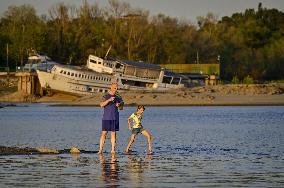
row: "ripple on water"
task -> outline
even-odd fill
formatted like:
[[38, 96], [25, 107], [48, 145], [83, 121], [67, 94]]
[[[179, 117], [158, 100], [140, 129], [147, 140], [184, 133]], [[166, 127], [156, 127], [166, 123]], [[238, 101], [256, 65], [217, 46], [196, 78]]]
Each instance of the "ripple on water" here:
[[[120, 112], [121, 116], [120, 130], [117, 136], [117, 154], [113, 156], [109, 154], [110, 148], [109, 136], [106, 142], [104, 155], [88, 154], [72, 155], [68, 154], [50, 155], [26, 155], [0, 156], [0, 187], [114, 187], [118, 186], [125, 187], [282, 187], [284, 183], [284, 150], [283, 146], [284, 140], [284, 107], [166, 107], [160, 108], [147, 106], [144, 117], [144, 127], [151, 132], [154, 137], [153, 145], [154, 155], [147, 155], [147, 140], [139, 134], [133, 145], [134, 152], [128, 156], [123, 152], [131, 134], [127, 129], [127, 117], [136, 108], [128, 108]], [[74, 146], [87, 150], [97, 151], [100, 134], [101, 109], [92, 107], [49, 107], [36, 105], [32, 107], [14, 108], [7, 108], [1, 112], [0, 120], [1, 124], [0, 139], [0, 145], [28, 147], [45, 147], [62, 149]]]

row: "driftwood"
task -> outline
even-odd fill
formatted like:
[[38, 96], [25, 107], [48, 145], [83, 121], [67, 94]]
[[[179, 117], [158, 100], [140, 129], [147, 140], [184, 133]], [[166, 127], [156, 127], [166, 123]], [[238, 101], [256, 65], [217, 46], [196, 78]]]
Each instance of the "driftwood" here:
[[12, 147], [0, 146], [0, 155], [29, 155], [48, 154], [59, 154], [68, 153], [72, 154], [89, 153], [97, 153], [97, 151], [93, 151], [79, 150], [78, 148], [74, 147], [73, 147], [69, 149], [65, 149], [61, 150], [48, 148], [31, 148], [27, 147], [23, 148], [17, 147]]

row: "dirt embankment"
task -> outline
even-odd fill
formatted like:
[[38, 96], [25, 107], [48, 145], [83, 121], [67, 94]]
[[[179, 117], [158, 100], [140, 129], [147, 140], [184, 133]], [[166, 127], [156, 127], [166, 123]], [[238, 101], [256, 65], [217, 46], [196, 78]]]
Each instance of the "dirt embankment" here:
[[[189, 88], [184, 89], [180, 90], [169, 91], [162, 93], [132, 92], [134, 91], [125, 92], [121, 93], [122, 96], [126, 105], [136, 105], [138, 104], [164, 106], [162, 105], [284, 105], [284, 85], [278, 84], [261, 84], [255, 85], [225, 85], [209, 86]], [[102, 94], [95, 94], [97, 95], [87, 96], [81, 97], [68, 102], [65, 104], [72, 105], [98, 105], [102, 98]]]
[[221, 85], [211, 86], [204, 87], [200, 89], [195, 89], [201, 91], [199, 92], [216, 93], [214, 92], [226, 95], [232, 94], [237, 95], [271, 95], [282, 94], [284, 91], [284, 84], [252, 84], [248, 85], [242, 84], [229, 84], [225, 85]]
[[[162, 93], [132, 92], [134, 91], [124, 92], [120, 92], [126, 105], [134, 105], [138, 104], [151, 105], [223, 105], [284, 105], [284, 84], [262, 84], [240, 85], [229, 84], [231, 85], [224, 85], [208, 86], [189, 88], [178, 90], [169, 91]], [[45, 96], [40, 98], [33, 96], [27, 96], [21, 93], [16, 92], [8, 95], [0, 96], [0, 101], [16, 101], [25, 102], [23, 101], [32, 102], [46, 102], [59, 103], [65, 105], [98, 105], [102, 98], [103, 94], [99, 93], [98, 94], [80, 97], [61, 93], [56, 93], [50, 97]]]

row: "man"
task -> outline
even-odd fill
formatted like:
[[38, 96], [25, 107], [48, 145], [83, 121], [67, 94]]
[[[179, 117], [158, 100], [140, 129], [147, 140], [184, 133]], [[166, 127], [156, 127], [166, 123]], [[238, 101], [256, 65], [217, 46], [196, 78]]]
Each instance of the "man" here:
[[115, 153], [116, 137], [116, 131], [119, 131], [119, 116], [118, 107], [122, 108], [123, 104], [123, 101], [121, 97], [117, 95], [118, 85], [117, 83], [112, 83], [109, 92], [105, 95], [104, 96], [102, 101], [100, 104], [101, 107], [104, 107], [104, 112], [102, 120], [102, 131], [100, 141], [100, 145], [99, 154], [102, 154], [105, 141], [108, 131], [112, 132], [111, 133], [111, 153], [113, 154]]

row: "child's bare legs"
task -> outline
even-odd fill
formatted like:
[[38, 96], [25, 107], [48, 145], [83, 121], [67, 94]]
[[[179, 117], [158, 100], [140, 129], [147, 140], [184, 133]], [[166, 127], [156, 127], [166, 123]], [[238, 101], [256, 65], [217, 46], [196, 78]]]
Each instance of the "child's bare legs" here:
[[132, 134], [130, 138], [129, 142], [125, 151], [127, 153], [128, 153], [131, 146], [135, 139], [136, 135], [137, 134]]
[[111, 153], [114, 154], [115, 153], [116, 139], [116, 131], [111, 131]]
[[103, 148], [107, 134], [109, 132], [105, 131], [102, 131], [100, 141], [100, 148], [98, 153], [101, 154], [102, 154], [103, 150]]
[[147, 137], [149, 150], [149, 154], [153, 153], [152, 152], [152, 136], [148, 131], [144, 130], [141, 132], [143, 136]]

